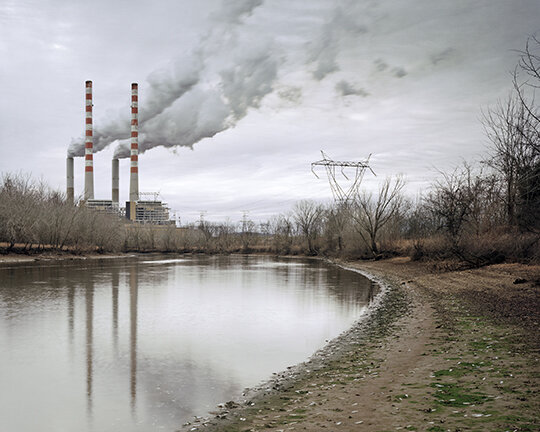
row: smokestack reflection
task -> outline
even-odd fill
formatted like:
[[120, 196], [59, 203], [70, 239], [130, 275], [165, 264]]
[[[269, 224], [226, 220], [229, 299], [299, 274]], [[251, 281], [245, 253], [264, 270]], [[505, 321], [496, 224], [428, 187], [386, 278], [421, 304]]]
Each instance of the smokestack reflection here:
[[68, 319], [68, 327], [69, 341], [70, 351], [74, 350], [73, 349], [74, 331], [74, 324], [75, 302], [75, 287], [70, 283], [67, 293], [67, 297]]
[[85, 298], [86, 308], [86, 364], [87, 404], [87, 409], [90, 414], [92, 410], [92, 397], [93, 375], [93, 334], [94, 294], [94, 287], [92, 279], [87, 279]]
[[137, 385], [137, 315], [138, 299], [138, 272], [136, 267], [131, 267], [129, 277], [130, 301], [130, 376], [131, 378], [130, 383], [131, 401], [132, 409], [135, 409]]
[[113, 267], [111, 279], [112, 278], [111, 285], [112, 283], [112, 330], [114, 349], [116, 354], [118, 354], [118, 304], [119, 282], [119, 274], [118, 269], [114, 268]]

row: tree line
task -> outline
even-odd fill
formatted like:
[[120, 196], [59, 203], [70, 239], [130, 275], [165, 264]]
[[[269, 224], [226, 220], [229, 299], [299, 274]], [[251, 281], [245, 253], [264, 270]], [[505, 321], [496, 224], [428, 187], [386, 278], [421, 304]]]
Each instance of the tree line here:
[[442, 172], [423, 195], [413, 200], [404, 195], [405, 179], [397, 176], [382, 180], [376, 192], [357, 191], [350, 200], [327, 205], [307, 200], [296, 203], [290, 212], [276, 216], [261, 224], [245, 219], [240, 224], [207, 222], [203, 220], [185, 227], [140, 225], [112, 215], [68, 203], [63, 195], [28, 177], [10, 174], [4, 175], [0, 185], [0, 249], [6, 251], [66, 250], [76, 253], [95, 251], [99, 252], [138, 251], [228, 253], [232, 252], [317, 255], [352, 258], [377, 258], [396, 255], [408, 255], [415, 259], [454, 260], [474, 266], [507, 260], [540, 261], [540, 112], [535, 96], [540, 84], [540, 40], [531, 36], [513, 73], [513, 89], [509, 96], [483, 112], [482, 121], [489, 143], [487, 157], [476, 163], [465, 163], [450, 172]]

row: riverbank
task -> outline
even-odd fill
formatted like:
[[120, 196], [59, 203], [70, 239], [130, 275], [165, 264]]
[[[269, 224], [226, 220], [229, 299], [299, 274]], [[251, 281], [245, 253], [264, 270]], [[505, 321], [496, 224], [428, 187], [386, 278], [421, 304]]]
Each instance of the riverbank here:
[[265, 389], [245, 393], [245, 402], [227, 404], [210, 419], [200, 419], [184, 426], [181, 430], [243, 431], [278, 431], [297, 430], [320, 431], [377, 431], [404, 430], [451, 431], [473, 430], [486, 431], [506, 430], [531, 431], [540, 427], [537, 414], [540, 407], [539, 392], [540, 388], [539, 349], [540, 298], [539, 293], [540, 267], [515, 264], [500, 264], [473, 270], [441, 271], [428, 264], [411, 262], [404, 257], [385, 261], [341, 263], [368, 273], [388, 285], [384, 301], [371, 315], [329, 345], [324, 354], [297, 368], [275, 377]]
[[33, 252], [28, 254], [14, 253], [13, 252], [4, 254], [0, 254], [0, 265], [18, 263], [47, 262], [83, 260], [90, 259], [100, 259], [123, 258], [133, 257], [136, 254], [124, 253], [91, 253], [75, 254], [68, 252], [51, 252], [45, 251], [43, 252]]

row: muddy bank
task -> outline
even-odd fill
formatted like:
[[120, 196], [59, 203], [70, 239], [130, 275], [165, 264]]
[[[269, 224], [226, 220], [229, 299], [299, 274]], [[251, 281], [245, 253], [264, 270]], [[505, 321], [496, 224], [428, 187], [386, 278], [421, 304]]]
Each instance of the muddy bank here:
[[0, 265], [19, 263], [47, 262], [80, 260], [93, 259], [129, 258], [137, 255], [130, 253], [117, 253], [113, 254], [105, 253], [95, 253], [73, 254], [67, 252], [63, 253], [55, 252], [45, 252], [41, 253], [22, 254], [14, 253], [0, 254]]
[[310, 361], [277, 376], [264, 388], [246, 392], [241, 400], [229, 404], [208, 419], [197, 419], [179, 430], [248, 431], [270, 430], [349, 431], [420, 430], [437, 431], [486, 430], [538, 430], [537, 412], [540, 407], [539, 395], [538, 328], [539, 316], [538, 267], [504, 264], [470, 271], [440, 272], [426, 264], [411, 263], [406, 258], [366, 263], [345, 263], [381, 279], [387, 286], [379, 307]]

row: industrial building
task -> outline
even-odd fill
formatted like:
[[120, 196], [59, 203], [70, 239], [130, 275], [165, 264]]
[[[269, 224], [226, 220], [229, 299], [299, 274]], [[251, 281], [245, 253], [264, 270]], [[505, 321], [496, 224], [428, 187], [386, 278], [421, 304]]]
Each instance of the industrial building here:
[[133, 209], [129, 202], [126, 203], [126, 218], [141, 223], [147, 224], [166, 225], [175, 222], [169, 220], [169, 209], [166, 204], [159, 201], [137, 201], [134, 207], [134, 216], [132, 213]]
[[91, 199], [93, 200], [86, 200], [85, 205], [89, 208], [99, 211], [102, 211], [110, 213], [119, 213], [118, 203], [116, 203], [111, 200], [97, 200]]
[[[112, 161], [111, 173], [112, 185], [112, 200], [94, 199], [93, 152], [93, 106], [92, 81], [86, 81], [85, 86], [85, 161], [84, 192], [81, 204], [98, 211], [102, 211], [117, 214], [137, 223], [163, 225], [175, 223], [169, 220], [169, 209], [164, 202], [156, 200], [140, 200], [138, 170], [138, 83], [131, 83], [131, 106], [130, 183], [129, 200], [124, 208], [119, 207], [119, 161], [116, 157]], [[74, 157], [68, 156], [66, 163], [66, 195], [69, 202], [74, 202]]]

